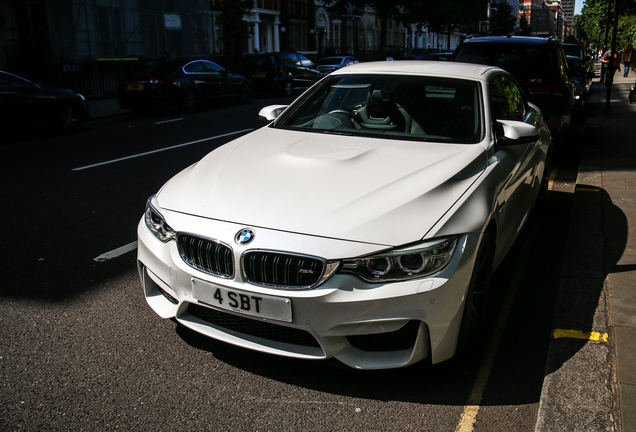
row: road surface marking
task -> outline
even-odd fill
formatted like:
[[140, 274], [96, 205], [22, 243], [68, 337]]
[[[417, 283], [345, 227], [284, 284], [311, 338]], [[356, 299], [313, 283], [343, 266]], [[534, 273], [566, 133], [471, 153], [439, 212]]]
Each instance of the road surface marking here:
[[[483, 359], [475, 382], [469, 396], [465, 407], [460, 417], [460, 421], [455, 431], [458, 432], [472, 432], [480, 408], [480, 404], [488, 382], [489, 376], [492, 370], [502, 337], [523, 275], [524, 266], [517, 266], [511, 280], [507, 295], [503, 305], [496, 325], [494, 329]], [[526, 262], [530, 254], [535, 236], [529, 232], [522, 253], [519, 262]]]
[[246, 129], [206, 138], [194, 141], [184, 143], [173, 146], [133, 155], [112, 160], [72, 169], [72, 171], [79, 171], [96, 167], [114, 163], [135, 158], [140, 157], [173, 149], [203, 142], [220, 138], [243, 133], [248, 132], [253, 130], [253, 128], [249, 128], [251, 129]]
[[597, 341], [608, 342], [609, 337], [607, 333], [591, 332], [575, 330], [555, 329], [553, 333], [553, 338], [556, 339], [563, 338], [580, 339], [593, 341]]
[[94, 261], [99, 262], [104, 262], [122, 255], [137, 249], [138, 241], [133, 242], [126, 245], [105, 253], [95, 258], [94, 257]]
[[575, 191], [586, 192], [600, 192], [601, 190], [600, 188], [596, 187], [589, 187], [577, 186], [575, 190]]
[[184, 118], [175, 118], [177, 119], [173, 119], [162, 121], [156, 122], [153, 124], [157, 125], [167, 123], [179, 121], [184, 120]]

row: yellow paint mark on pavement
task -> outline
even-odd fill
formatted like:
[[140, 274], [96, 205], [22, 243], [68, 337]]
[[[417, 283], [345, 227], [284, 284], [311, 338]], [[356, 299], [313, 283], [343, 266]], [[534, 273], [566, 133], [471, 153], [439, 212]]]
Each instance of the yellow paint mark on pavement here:
[[609, 337], [607, 333], [590, 332], [575, 330], [555, 329], [553, 333], [553, 338], [556, 339], [562, 338], [581, 339], [593, 341], [597, 341], [608, 342]]
[[577, 186], [576, 189], [577, 193], [578, 191], [583, 192], [600, 192], [601, 189], [600, 188], [592, 187], [583, 187]]

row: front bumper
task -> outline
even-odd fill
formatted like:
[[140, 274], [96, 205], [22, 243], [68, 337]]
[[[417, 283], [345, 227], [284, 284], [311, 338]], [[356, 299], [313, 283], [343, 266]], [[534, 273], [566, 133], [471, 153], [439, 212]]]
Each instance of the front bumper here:
[[[146, 300], [153, 310], [163, 318], [173, 318], [183, 325], [207, 336], [232, 344], [267, 353], [303, 359], [320, 359], [335, 358], [351, 367], [361, 369], [380, 369], [407, 366], [429, 357], [433, 364], [454, 356], [463, 307], [463, 300], [471, 275], [478, 235], [465, 235], [461, 238], [452, 261], [444, 270], [430, 277], [395, 283], [369, 284], [352, 275], [337, 274], [317, 288], [297, 291], [256, 286], [244, 282], [240, 270], [229, 280], [203, 273], [187, 265], [181, 258], [174, 240], [163, 244], [146, 228], [143, 218], [138, 227], [138, 265]], [[331, 259], [347, 258], [365, 255], [387, 247], [259, 229], [257, 239], [246, 247], [240, 247], [233, 240], [236, 233], [245, 226], [182, 215], [172, 215], [171, 226], [178, 231], [181, 224], [186, 222], [190, 232], [215, 233], [214, 238], [232, 245], [236, 263], [246, 249], [286, 250]], [[201, 294], [201, 284], [207, 289], [218, 287], [235, 291], [239, 295], [281, 297], [291, 301], [291, 319], [287, 321], [245, 315], [238, 307], [234, 310], [220, 310], [209, 303], [210, 294]], [[330, 256], [337, 251], [340, 256]]]

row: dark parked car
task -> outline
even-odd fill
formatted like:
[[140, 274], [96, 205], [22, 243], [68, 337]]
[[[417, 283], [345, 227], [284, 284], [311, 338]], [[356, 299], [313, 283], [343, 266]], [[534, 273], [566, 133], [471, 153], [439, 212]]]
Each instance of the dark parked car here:
[[581, 45], [577, 44], [573, 44], [563, 43], [562, 47], [566, 56], [573, 56], [579, 59], [585, 69], [589, 72], [593, 72], [593, 62], [591, 62], [591, 56], [587, 53], [585, 48]]
[[497, 66], [509, 71], [522, 87], [529, 101], [538, 106], [547, 122], [553, 137], [557, 141], [565, 141], [570, 131], [575, 103], [574, 86], [568, 73], [567, 60], [559, 40], [553, 37], [523, 37], [492, 36], [488, 37], [475, 37], [467, 39], [455, 49], [454, 60], [458, 62], [473, 63]]
[[301, 54], [293, 52], [278, 52], [274, 53], [266, 53], [250, 56], [245, 59], [245, 65], [242, 73], [251, 80], [253, 88], [255, 92], [280, 92], [288, 96], [292, 94], [295, 90], [305, 90], [315, 83], [322, 76], [314, 64], [309, 58]]
[[316, 65], [319, 71], [324, 75], [328, 74], [334, 71], [349, 65], [358, 63], [358, 60], [351, 56], [333, 56], [329, 57], [325, 57], [317, 61]]
[[575, 86], [575, 105], [576, 113], [575, 117], [577, 120], [582, 122], [586, 117], [587, 109], [590, 93], [589, 93], [593, 78], [595, 77], [595, 73], [587, 70], [584, 63], [576, 56], [571, 56], [567, 55], [567, 60], [570, 73]]
[[88, 108], [86, 100], [83, 96], [68, 89], [42, 86], [26, 79], [4, 71], [0, 71], [0, 131], [12, 131], [42, 127], [51, 127], [60, 132], [73, 132], [79, 127], [79, 123], [88, 119]]
[[194, 112], [203, 104], [215, 100], [235, 100], [241, 103], [248, 103], [251, 99], [251, 85], [247, 79], [239, 75], [232, 74], [227, 70], [213, 62], [205, 60], [177, 60], [154, 63], [141, 69], [132, 75], [119, 79], [118, 94], [119, 105], [134, 112], [149, 110], [178, 108], [188, 113]]

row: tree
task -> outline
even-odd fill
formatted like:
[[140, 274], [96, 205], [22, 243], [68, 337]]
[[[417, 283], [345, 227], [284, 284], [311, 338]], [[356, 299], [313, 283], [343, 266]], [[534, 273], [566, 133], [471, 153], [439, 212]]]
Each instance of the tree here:
[[[576, 15], [574, 27], [582, 34], [584, 39], [589, 39], [598, 47], [610, 44], [609, 34], [614, 25], [613, 20], [614, 13], [613, 8], [614, 2], [610, 0], [586, 0], [583, 7], [580, 15]], [[619, 17], [618, 21], [617, 46], [621, 47], [628, 42], [635, 42], [636, 32], [634, 28], [636, 21], [636, 0], [620, 0], [618, 12]]]
[[491, 8], [491, 19], [490, 17], [491, 33], [494, 35], [504, 35], [513, 34], [517, 27], [517, 18], [515, 17], [513, 7], [507, 1], [496, 5], [496, 10]]
[[426, 26], [438, 33], [448, 31], [453, 27], [473, 23], [486, 18], [487, 7], [489, 0], [446, 0], [442, 2], [435, 0], [348, 0], [349, 4], [359, 7], [372, 6], [375, 10], [380, 22], [380, 49], [384, 53], [386, 49], [386, 39], [389, 20], [393, 19], [408, 28], [414, 24], [419, 32]]
[[220, 17], [220, 21], [222, 28], [222, 35], [225, 51], [229, 62], [235, 69], [238, 65], [244, 45], [252, 33], [252, 27], [242, 18], [251, 11], [251, 5], [254, 2], [243, 0], [222, 0], [221, 6], [222, 12]]
[[522, 36], [531, 36], [532, 33], [531, 28], [525, 15], [523, 15], [519, 20], [519, 27], [516, 33], [517, 35]]

